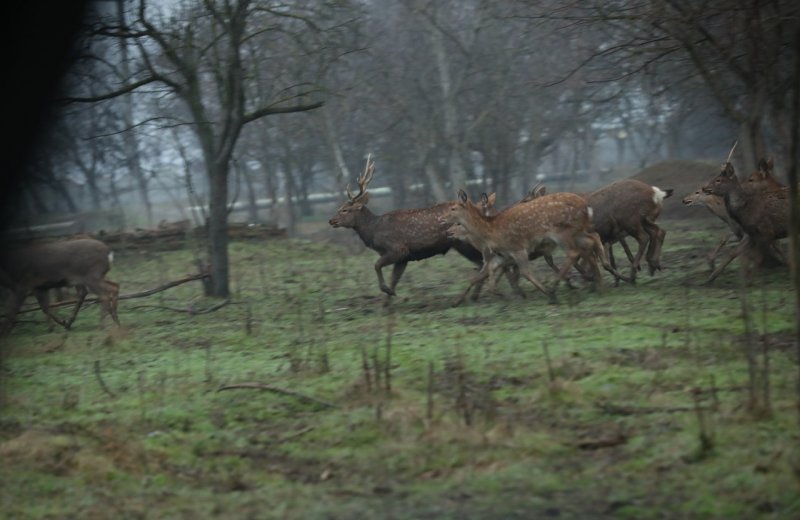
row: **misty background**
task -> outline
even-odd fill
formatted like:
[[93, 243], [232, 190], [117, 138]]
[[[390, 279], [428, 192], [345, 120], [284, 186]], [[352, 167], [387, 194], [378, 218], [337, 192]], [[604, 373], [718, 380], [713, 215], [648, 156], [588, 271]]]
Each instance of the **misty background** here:
[[[108, 229], [154, 228], [161, 222], [186, 220], [209, 229], [209, 258], [218, 280], [227, 279], [227, 222], [271, 223], [299, 233], [304, 222], [324, 224], [371, 153], [377, 164], [371, 205], [380, 210], [427, 205], [452, 198], [459, 186], [474, 193], [497, 191], [500, 206], [515, 202], [540, 179], [552, 190], [590, 190], [667, 159], [696, 159], [723, 163], [734, 141], [740, 141], [733, 161], [740, 171], [751, 171], [760, 156], [774, 156], [779, 178], [787, 168], [792, 117], [791, 100], [798, 86], [796, 61], [800, 9], [795, 2], [714, 0], [619, 1], [335, 0], [273, 2], [232, 0], [226, 2], [120, 1], [87, 2], [55, 103], [33, 152], [18, 173], [22, 180], [5, 206], [7, 227], [70, 233]], [[211, 292], [226, 294], [225, 283]]]

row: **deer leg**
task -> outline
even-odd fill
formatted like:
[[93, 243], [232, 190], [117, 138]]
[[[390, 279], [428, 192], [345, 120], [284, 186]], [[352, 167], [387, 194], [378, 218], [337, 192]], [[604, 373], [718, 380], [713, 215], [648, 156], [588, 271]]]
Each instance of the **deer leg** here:
[[649, 241], [646, 256], [650, 276], [654, 275], [655, 271], [661, 271], [661, 266], [660, 261], [663, 244], [667, 232], [651, 221], [644, 219], [642, 224], [649, 236]]
[[471, 279], [469, 285], [463, 292], [456, 300], [453, 304], [453, 306], [457, 306], [464, 302], [464, 301], [472, 288], [477, 285], [479, 286], [489, 277], [490, 273], [490, 261], [485, 261], [482, 267], [476, 276]]
[[79, 298], [79, 303], [71, 320], [74, 320], [81, 303], [89, 291], [97, 295], [102, 307], [103, 311], [111, 316], [112, 320], [118, 325], [120, 324], [117, 314], [117, 307], [119, 291], [119, 284], [109, 280], [102, 279], [97, 282], [89, 284], [85, 287], [78, 286]]
[[8, 298], [6, 307], [9, 309], [6, 315], [5, 322], [0, 330], [0, 337], [3, 337], [10, 333], [15, 323], [15, 318], [22, 306], [27, 295], [27, 291], [16, 290], [11, 292]]
[[[83, 285], [76, 286], [77, 298], [77, 302], [72, 314], [69, 319], [65, 322], [64, 327], [70, 329], [77, 316], [88, 293], [87, 287]], [[101, 295], [98, 291], [94, 291], [102, 299]], [[105, 305], [105, 301], [103, 301], [104, 307]]]
[[512, 259], [518, 267], [520, 275], [526, 279], [540, 291], [548, 297], [549, 302], [553, 304], [557, 303], [554, 289], [549, 290], [530, 272], [529, 267], [528, 255], [527, 252], [516, 252], [512, 254]]
[[607, 249], [604, 246], [599, 236], [596, 232], [588, 233], [588, 238], [591, 242], [596, 256], [600, 258], [603, 268], [615, 277], [615, 286], [618, 286], [618, 281], [622, 280], [628, 283], [633, 283], [632, 280], [618, 272], [618, 270], [610, 263], [610, 256]]
[[110, 280], [103, 280], [109, 288], [110, 297], [109, 300], [109, 306], [108, 310], [114, 322], [119, 326], [120, 324], [117, 313], [117, 308], [119, 297], [119, 284]]
[[780, 246], [777, 241], [773, 241], [768, 247], [767, 249], [775, 254], [777, 260], [781, 262], [785, 265], [790, 264], [783, 250]]
[[640, 268], [641, 260], [646, 250], [649, 237], [644, 229], [640, 228], [633, 237], [638, 242], [638, 249], [631, 265], [631, 277], [632, 283], [635, 283], [636, 275]]
[[49, 302], [49, 291], [46, 289], [37, 289], [33, 291], [36, 299], [45, 315], [51, 319], [51, 320], [67, 329], [69, 329], [70, 324], [60, 318], [50, 309]]
[[725, 268], [729, 264], [737, 257], [741, 255], [750, 244], [750, 240], [749, 237], [744, 237], [740, 242], [734, 250], [724, 262], [714, 270], [704, 284], [708, 284], [714, 281]]
[[708, 260], [709, 266], [712, 271], [714, 270], [715, 266], [716, 259], [722, 249], [728, 242], [731, 238], [736, 236], [736, 234], [726, 234], [722, 239], [717, 246], [712, 252], [708, 254]]
[[[620, 237], [619, 241], [624, 251], [629, 262], [633, 266], [635, 263], [637, 272], [640, 269], [639, 262], [637, 262], [633, 254], [624, 237]], [[617, 269], [616, 263], [614, 262], [613, 258], [610, 258], [610, 265], [615, 269]], [[615, 277], [615, 286], [619, 285], [620, 278]], [[631, 278], [635, 280], [635, 274], [633, 274]], [[611, 255], [611, 249], [609, 244], [609, 252]], [[639, 259], [641, 259], [641, 254], [639, 254]], [[640, 250], [641, 252], [641, 245]]]
[[[631, 250], [626, 241], [624, 237], [620, 237], [619, 241], [630, 263], [634, 263], [634, 257]], [[612, 266], [616, 268], [616, 266], [612, 261]], [[610, 251], [610, 246], [609, 248], [609, 253]]]
[[402, 261], [395, 263], [393, 268], [390, 288], [393, 294], [395, 293], [395, 289], [407, 266], [408, 262], [406, 261]]
[[[598, 235], [593, 236], [589, 235], [586, 237], [579, 237], [576, 242], [581, 251], [579, 259], [588, 264], [591, 270], [591, 277], [594, 290], [599, 290], [602, 283], [602, 277], [597, 262], [597, 257], [603, 258], [605, 251]], [[575, 267], [578, 268], [579, 262], [576, 262]], [[588, 275], [584, 274], [584, 278], [588, 279]]]
[[566, 278], [567, 273], [571, 270], [578, 260], [582, 255], [580, 251], [576, 247], [572, 247], [566, 250], [567, 256], [566, 261], [562, 267], [556, 279], [552, 289], [554, 295], [561, 280]]
[[[383, 292], [390, 296], [396, 295], [394, 289], [386, 285], [382, 270], [385, 266], [399, 262], [403, 255], [391, 254], [381, 255], [376, 262], [374, 267], [377, 275], [380, 288]], [[402, 275], [402, 269], [400, 274]], [[398, 280], [399, 282], [399, 275]]]
[[510, 263], [512, 264], [507, 265], [505, 272], [507, 278], [512, 288], [521, 298], [525, 299], [526, 295], [522, 288], [520, 287], [519, 283], [520, 275], [518, 267], [514, 263]]

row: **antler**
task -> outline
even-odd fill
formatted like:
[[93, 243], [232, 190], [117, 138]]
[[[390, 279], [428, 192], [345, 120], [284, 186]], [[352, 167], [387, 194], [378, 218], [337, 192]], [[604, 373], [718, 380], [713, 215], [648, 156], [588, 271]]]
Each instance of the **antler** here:
[[351, 191], [348, 184], [346, 187], [346, 191], [348, 196], [351, 201], [355, 200], [361, 197], [366, 191], [367, 186], [373, 178], [375, 165], [373, 161], [371, 161], [371, 152], [368, 156], [364, 172], [360, 176], [357, 180], [359, 187], [359, 193], [354, 196]]
[[726, 163], [730, 163], [732, 156], [737, 145], [738, 144], [738, 140], [737, 140], [732, 147], [726, 160]]

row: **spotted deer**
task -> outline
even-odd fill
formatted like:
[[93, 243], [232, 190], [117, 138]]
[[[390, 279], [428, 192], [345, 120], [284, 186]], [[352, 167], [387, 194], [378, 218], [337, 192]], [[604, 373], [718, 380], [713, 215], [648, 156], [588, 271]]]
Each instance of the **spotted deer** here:
[[[118, 325], [117, 306], [119, 291], [119, 284], [105, 278], [114, 257], [106, 244], [94, 239], [77, 239], [29, 246], [10, 250], [0, 258], [0, 285], [9, 290], [9, 310], [1, 333], [5, 334], [11, 331], [15, 318], [27, 296], [33, 292], [43, 312], [54, 321], [67, 329], [71, 327], [89, 291], [97, 295], [104, 309]], [[70, 317], [65, 321], [52, 312], [49, 305], [49, 290], [61, 287], [73, 287], [77, 290], [78, 301]]]
[[[471, 280], [470, 286], [480, 282], [510, 261], [514, 263], [522, 276], [549, 298], [551, 302], [556, 303], [555, 290], [578, 259], [583, 257], [592, 269], [593, 279], [599, 282], [600, 274], [596, 259], [598, 255], [605, 268], [616, 275], [624, 278], [613, 270], [605, 257], [599, 236], [591, 230], [591, 209], [581, 197], [570, 193], [559, 193], [542, 196], [526, 202], [516, 204], [494, 215], [484, 215], [479, 206], [471, 201], [463, 190], [459, 190], [457, 201], [452, 202], [446, 220], [450, 224], [460, 224], [484, 255], [484, 264], [478, 275]], [[552, 253], [558, 246], [566, 252], [567, 260], [559, 271], [553, 288], [548, 290], [530, 271], [528, 263], [532, 253]], [[456, 303], [463, 301], [463, 296]]]

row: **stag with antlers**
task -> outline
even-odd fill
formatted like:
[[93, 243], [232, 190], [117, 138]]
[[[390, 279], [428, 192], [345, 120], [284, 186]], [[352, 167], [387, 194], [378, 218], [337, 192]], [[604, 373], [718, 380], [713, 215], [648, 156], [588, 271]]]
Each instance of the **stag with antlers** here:
[[[329, 220], [329, 224], [335, 228], [342, 227], [354, 229], [365, 245], [377, 252], [380, 256], [374, 265], [381, 291], [391, 296], [395, 295], [395, 289], [409, 261], [421, 260], [440, 254], [444, 254], [452, 248], [477, 265], [482, 263], [482, 253], [469, 243], [447, 236], [448, 224], [443, 221], [449, 207], [449, 203], [442, 203], [426, 208], [396, 210], [380, 215], [373, 213], [367, 206], [369, 195], [367, 187], [373, 177], [375, 166], [370, 154], [364, 171], [357, 180], [359, 191], [354, 196], [348, 185], [346, 189], [348, 199]], [[390, 284], [386, 284], [382, 270], [389, 265], [394, 265]], [[509, 281], [516, 287], [516, 279], [509, 274]]]

